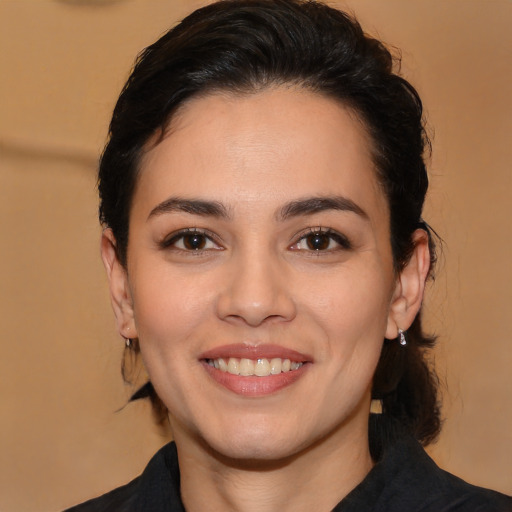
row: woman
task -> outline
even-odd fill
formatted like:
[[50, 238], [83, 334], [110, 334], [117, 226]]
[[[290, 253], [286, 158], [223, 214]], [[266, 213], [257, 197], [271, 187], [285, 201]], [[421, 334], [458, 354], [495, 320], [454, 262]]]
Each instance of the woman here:
[[116, 106], [99, 172], [100, 218], [105, 227], [101, 246], [118, 327], [130, 351], [141, 354], [150, 380], [134, 397], [150, 396], [157, 412], [168, 417], [175, 442], [158, 452], [141, 476], [122, 488], [73, 509], [77, 511], [331, 510], [356, 511], [511, 510], [509, 497], [474, 487], [438, 469], [421, 448], [435, 438], [440, 428], [436, 381], [423, 356], [433, 341], [422, 332], [420, 315], [424, 288], [436, 255], [430, 233], [421, 216], [428, 183], [423, 154], [428, 142], [423, 126], [421, 101], [412, 86], [393, 72], [393, 58], [380, 42], [364, 35], [356, 21], [324, 4], [291, 0], [228, 0], [196, 11], [141, 54]]

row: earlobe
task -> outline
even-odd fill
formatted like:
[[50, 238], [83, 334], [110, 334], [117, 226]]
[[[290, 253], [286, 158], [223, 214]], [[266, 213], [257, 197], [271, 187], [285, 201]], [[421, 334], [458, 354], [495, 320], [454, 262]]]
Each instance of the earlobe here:
[[115, 238], [111, 229], [107, 228], [102, 232], [101, 243], [101, 256], [106, 270], [109, 283], [111, 301], [115, 316], [119, 333], [123, 337], [127, 339], [137, 337], [134, 320], [132, 300], [126, 270], [120, 262], [118, 258]]
[[430, 269], [430, 261], [429, 240], [427, 232], [422, 229], [417, 229], [412, 235], [414, 246], [414, 250], [409, 260], [398, 276], [395, 291], [391, 303], [386, 332], [386, 339], [395, 339], [398, 335], [398, 329], [406, 330], [409, 328], [420, 309], [422, 304], [426, 280]]

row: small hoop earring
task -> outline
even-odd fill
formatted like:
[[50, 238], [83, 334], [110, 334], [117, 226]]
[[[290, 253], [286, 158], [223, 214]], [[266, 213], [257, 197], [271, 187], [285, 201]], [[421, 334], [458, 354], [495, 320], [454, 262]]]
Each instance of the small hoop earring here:
[[403, 330], [399, 328], [398, 331], [398, 336], [400, 345], [405, 346], [407, 345], [407, 341], [406, 336]]

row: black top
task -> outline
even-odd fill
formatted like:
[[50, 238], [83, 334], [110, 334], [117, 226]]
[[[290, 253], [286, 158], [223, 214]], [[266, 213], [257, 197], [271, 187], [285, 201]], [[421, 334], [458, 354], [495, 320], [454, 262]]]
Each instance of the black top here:
[[[335, 507], [334, 512], [512, 512], [512, 498], [497, 492], [473, 486], [438, 468], [415, 439], [407, 439], [398, 443], [387, 451], [382, 461], [376, 464], [364, 480], [354, 489]], [[157, 452], [141, 475], [130, 483], [102, 496], [67, 510], [68, 512], [185, 512], [180, 496], [180, 477], [175, 443], [169, 443]]]

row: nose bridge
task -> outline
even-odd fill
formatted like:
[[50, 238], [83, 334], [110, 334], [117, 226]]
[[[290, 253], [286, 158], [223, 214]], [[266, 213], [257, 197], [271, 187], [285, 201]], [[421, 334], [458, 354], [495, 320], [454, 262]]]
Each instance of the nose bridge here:
[[279, 320], [291, 320], [295, 314], [295, 306], [287, 285], [286, 271], [285, 264], [271, 247], [266, 247], [259, 244], [245, 246], [234, 252], [224, 284], [219, 294], [218, 305], [218, 313], [220, 318], [241, 320], [252, 326], [257, 326], [270, 319]]

